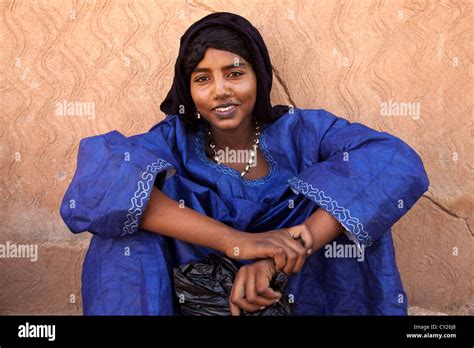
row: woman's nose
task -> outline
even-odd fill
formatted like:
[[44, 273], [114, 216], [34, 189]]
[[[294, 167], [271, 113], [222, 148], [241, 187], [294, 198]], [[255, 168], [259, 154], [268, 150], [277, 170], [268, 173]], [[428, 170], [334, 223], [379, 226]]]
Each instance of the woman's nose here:
[[224, 78], [216, 78], [213, 83], [214, 89], [214, 94], [216, 98], [220, 98], [224, 96], [228, 96], [230, 93], [230, 91], [228, 83]]

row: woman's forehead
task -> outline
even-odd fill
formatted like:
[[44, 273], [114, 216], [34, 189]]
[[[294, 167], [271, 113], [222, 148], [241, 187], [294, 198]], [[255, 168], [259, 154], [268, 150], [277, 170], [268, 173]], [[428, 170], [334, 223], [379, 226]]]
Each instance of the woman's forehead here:
[[217, 68], [228, 67], [230, 68], [238, 66], [245, 66], [248, 64], [244, 58], [236, 53], [224, 50], [212, 48], [211, 47], [206, 49], [205, 53], [201, 61], [197, 64], [196, 68]]

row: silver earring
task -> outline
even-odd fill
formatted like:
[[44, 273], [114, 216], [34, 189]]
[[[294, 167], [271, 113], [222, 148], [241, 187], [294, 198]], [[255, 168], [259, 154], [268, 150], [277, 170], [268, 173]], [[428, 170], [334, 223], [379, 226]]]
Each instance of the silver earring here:
[[196, 115], [196, 119], [200, 119], [201, 117], [201, 115], [197, 110], [195, 114]]

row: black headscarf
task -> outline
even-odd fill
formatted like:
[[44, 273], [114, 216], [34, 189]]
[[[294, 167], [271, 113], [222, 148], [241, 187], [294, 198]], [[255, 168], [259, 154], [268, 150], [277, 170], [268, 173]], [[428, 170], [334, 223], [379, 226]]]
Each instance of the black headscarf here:
[[244, 36], [249, 47], [248, 48], [253, 57], [254, 64], [253, 68], [257, 78], [257, 100], [253, 112], [254, 115], [267, 115], [266, 119], [275, 120], [288, 111], [290, 107], [282, 105], [271, 106], [270, 99], [270, 93], [272, 85], [272, 67], [270, 58], [264, 41], [257, 29], [246, 19], [236, 14], [225, 12], [217, 12], [209, 15], [192, 24], [180, 39], [180, 47], [175, 66], [175, 74], [172, 86], [165, 99], [161, 104], [160, 108], [164, 113], [169, 115], [174, 114], [178, 115], [183, 105], [188, 117], [194, 114], [195, 108], [190, 92], [189, 83], [185, 71], [183, 62], [186, 49], [191, 40], [196, 33], [205, 27], [217, 25], [226, 26], [238, 32]]

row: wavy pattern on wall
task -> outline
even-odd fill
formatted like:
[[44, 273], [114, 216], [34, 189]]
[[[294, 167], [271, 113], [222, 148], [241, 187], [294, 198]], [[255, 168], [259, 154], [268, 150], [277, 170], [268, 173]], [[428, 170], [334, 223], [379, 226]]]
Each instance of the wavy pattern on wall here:
[[[220, 11], [236, 12], [248, 18], [261, 32], [267, 43], [274, 65], [275, 80], [272, 98], [274, 103], [289, 103], [306, 108], [324, 108], [340, 116], [399, 136], [416, 149], [423, 158], [431, 180], [430, 190], [420, 202], [394, 229], [399, 263], [410, 299], [417, 305], [440, 309], [473, 296], [472, 263], [468, 258], [473, 252], [472, 218], [473, 214], [472, 111], [472, 1], [383, 0], [347, 1], [232, 1], [32, 0], [26, 1], [0, 0], [1, 27], [0, 74], [1, 121], [0, 174], [2, 228], [0, 240], [37, 242], [44, 256], [34, 272], [45, 272], [30, 290], [21, 272], [31, 273], [31, 265], [15, 260], [0, 259], [0, 264], [10, 269], [0, 275], [0, 312], [15, 313], [34, 311], [48, 313], [80, 313], [80, 302], [65, 302], [68, 294], [78, 294], [81, 261], [89, 236], [74, 236], [65, 229], [58, 215], [59, 201], [74, 173], [78, 143], [81, 138], [116, 129], [128, 135], [144, 132], [164, 117], [158, 106], [170, 88], [180, 35], [195, 21], [211, 12]], [[60, 108], [65, 102], [76, 103], [75, 115], [68, 115]], [[63, 274], [69, 274], [74, 271], [62, 288], [56, 286]], [[413, 107], [404, 113], [394, 108], [403, 105]], [[17, 301], [22, 293], [36, 299]], [[460, 255], [452, 256], [457, 246]], [[12, 285], [11, 279], [22, 280]]]

